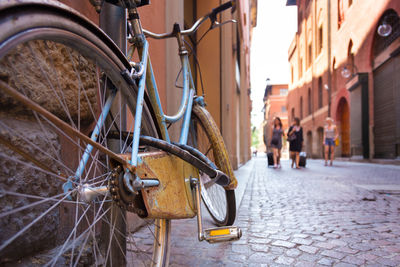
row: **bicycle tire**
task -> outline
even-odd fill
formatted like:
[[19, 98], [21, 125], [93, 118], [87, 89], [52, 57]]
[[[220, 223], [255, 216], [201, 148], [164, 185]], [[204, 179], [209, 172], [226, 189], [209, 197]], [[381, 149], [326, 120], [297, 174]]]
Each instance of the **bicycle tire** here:
[[[206, 109], [198, 104], [194, 104], [192, 112], [192, 124], [191, 124], [189, 140], [190, 144], [198, 149], [215, 163], [218, 168], [230, 177], [234, 177], [234, 173], [230, 163], [227, 151], [221, 134], [215, 122], [212, 117]], [[235, 192], [231, 189], [226, 189], [216, 184], [212, 184], [208, 189], [206, 183], [210, 181], [209, 177], [203, 173], [200, 173], [201, 189], [202, 200], [216, 225], [221, 226], [233, 225], [236, 215], [236, 209]]]
[[[59, 266], [64, 265], [102, 265], [121, 266], [126, 264], [164, 266], [168, 265], [170, 225], [169, 220], [158, 219], [153, 222], [135, 218], [135, 229], [127, 229], [128, 219], [125, 210], [121, 208], [107, 195], [87, 203], [78, 198], [70, 200], [66, 197], [73, 194], [62, 192], [62, 184], [75, 174], [77, 166], [86, 146], [80, 139], [69, 137], [59, 128], [5, 93], [4, 88], [0, 87], [0, 207], [0, 265], [19, 263]], [[84, 134], [90, 136], [112, 87], [118, 89], [110, 115], [100, 130], [98, 140], [103, 146], [118, 153], [129, 153], [129, 146], [124, 139], [108, 139], [109, 130], [120, 131], [133, 128], [125, 118], [135, 114], [136, 87], [129, 85], [119, 74], [128, 66], [110, 45], [109, 38], [87, 21], [59, 3], [42, 5], [35, 2], [25, 6], [21, 0], [16, 9], [7, 2], [5, 7], [0, 5], [0, 81], [11, 87]], [[84, 185], [107, 186], [113, 171], [107, 154], [93, 150], [73, 191], [77, 196]], [[157, 137], [159, 132], [150, 104], [146, 97], [143, 111], [142, 130], [144, 134]]]

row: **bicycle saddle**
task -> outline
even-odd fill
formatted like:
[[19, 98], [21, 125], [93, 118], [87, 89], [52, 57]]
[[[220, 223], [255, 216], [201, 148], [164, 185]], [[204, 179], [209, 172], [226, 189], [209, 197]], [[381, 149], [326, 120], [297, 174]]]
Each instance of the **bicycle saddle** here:
[[[134, 1], [136, 3], [136, 7], [139, 7], [144, 6], [150, 4], [150, 0], [126, 0], [124, 1], [126, 6], [129, 6], [129, 3]], [[104, 0], [107, 2], [116, 5], [121, 6], [121, 1], [119, 0]]]

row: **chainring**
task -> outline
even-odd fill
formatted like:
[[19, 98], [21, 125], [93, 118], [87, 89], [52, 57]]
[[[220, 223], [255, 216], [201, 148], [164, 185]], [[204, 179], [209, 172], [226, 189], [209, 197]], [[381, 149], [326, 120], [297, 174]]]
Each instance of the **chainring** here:
[[123, 179], [124, 174], [122, 165], [120, 165], [113, 169], [110, 181], [110, 192], [114, 201], [115, 201], [120, 208], [125, 210], [131, 212], [135, 213], [141, 217], [146, 217], [147, 213], [141, 193], [135, 194], [129, 191], [124, 184]]

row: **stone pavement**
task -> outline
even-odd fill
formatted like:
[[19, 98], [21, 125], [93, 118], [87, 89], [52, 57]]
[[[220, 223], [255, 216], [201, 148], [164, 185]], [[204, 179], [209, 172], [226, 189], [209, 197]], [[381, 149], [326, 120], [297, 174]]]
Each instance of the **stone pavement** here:
[[[211, 244], [197, 241], [197, 227], [195, 219], [174, 221], [172, 227], [170, 266], [400, 266], [400, 198], [377, 191], [365, 190], [366, 186], [371, 189], [378, 187], [398, 187], [400, 183], [400, 167], [396, 166], [345, 162], [336, 162], [334, 167], [323, 167], [323, 161], [309, 160], [306, 169], [297, 170], [291, 169], [288, 161], [283, 162], [283, 168], [276, 170], [266, 167], [266, 157], [253, 158], [251, 171], [238, 212], [235, 224], [243, 229], [243, 237], [237, 242], [221, 244]], [[205, 225], [212, 226], [211, 219], [207, 216], [204, 220]], [[244, 181], [238, 176], [239, 182]]]

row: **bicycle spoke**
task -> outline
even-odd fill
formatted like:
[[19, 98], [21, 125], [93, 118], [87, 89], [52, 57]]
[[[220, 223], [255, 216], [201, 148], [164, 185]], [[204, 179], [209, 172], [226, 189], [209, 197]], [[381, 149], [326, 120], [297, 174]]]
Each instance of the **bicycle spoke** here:
[[[48, 46], [49, 41], [44, 41], [48, 54], [48, 58], [50, 58], [51, 69], [53, 70], [53, 76], [55, 77], [59, 93], [58, 92], [58, 95], [56, 91], [53, 92], [57, 95], [60, 105], [62, 105], [66, 115], [67, 115], [70, 122], [73, 127], [76, 128], [75, 122], [73, 120], [70, 113], [66, 100], [64, 92], [62, 89], [57, 71], [54, 63], [53, 56], [50, 55], [50, 49], [49, 44]], [[50, 42], [53, 44], [53, 51], [56, 44], [54, 42]], [[61, 97], [59, 96], [60, 94], [61, 96]]]
[[34, 165], [30, 164], [27, 162], [16, 159], [2, 153], [0, 153], [0, 157], [2, 157], [10, 160], [11, 161], [18, 163], [27, 167], [28, 168], [34, 169], [45, 174], [50, 175], [64, 182], [68, 181], [68, 179], [62, 176], [56, 174], [52, 172], [47, 171]]
[[211, 143], [210, 145], [206, 152], [205, 153], [206, 156], [208, 156], [208, 154], [212, 148], [212, 147]]
[[22, 229], [16, 233], [13, 237], [5, 241], [0, 247], [0, 251], [2, 250], [12, 242], [25, 232], [33, 225], [42, 218], [53, 209], [59, 205], [65, 199], [70, 195], [72, 191], [69, 193], [56, 203], [49, 209], [45, 212], [43, 213]]
[[[73, 31], [40, 25], [44, 29], [37, 31], [39, 25], [32, 22], [32, 26], [23, 24], [15, 45], [0, 47], [1, 86], [0, 91], [1, 108], [0, 126], [1, 130], [0, 159], [7, 166], [0, 169], [0, 220], [12, 222], [7, 225], [2, 222], [0, 231], [7, 234], [0, 238], [0, 266], [5, 254], [11, 265], [20, 260], [26, 261], [25, 255], [14, 253], [20, 250], [40, 261], [42, 266], [53, 266], [68, 265], [72, 267], [84, 265], [93, 266], [118, 265], [117, 261], [133, 257], [138, 264], [149, 265], [152, 261], [152, 254], [158, 255], [165, 250], [166, 243], [161, 235], [167, 235], [169, 226], [139, 219], [141, 227], [133, 232], [121, 226], [132, 224], [125, 211], [118, 207], [109, 193], [100, 193], [108, 187], [113, 171], [113, 160], [123, 163], [118, 154], [130, 152], [134, 125], [136, 103], [130, 103], [137, 95], [136, 89], [128, 85], [121, 77], [121, 61], [91, 40], [85, 38], [85, 34], [76, 34], [75, 29], [85, 30], [82, 25], [76, 24]], [[157, 137], [149, 109], [145, 108], [142, 115], [142, 134]], [[103, 114], [106, 102], [114, 88], [116, 92], [109, 114]], [[96, 142], [89, 140], [96, 125], [99, 129]], [[94, 147], [88, 155], [87, 161], [82, 161], [89, 144]], [[106, 116], [103, 125], [97, 125], [102, 114]], [[0, 20], [2, 26], [10, 20]], [[13, 27], [1, 27], [8, 31]], [[83, 187], [94, 190], [89, 193]], [[0, 37], [0, 43], [6, 41]], [[32, 16], [33, 21], [38, 16]], [[60, 16], [60, 20], [67, 19]]]
[[[51, 262], [48, 263], [48, 265], [54, 262], [51, 266], [54, 266], [56, 264], [57, 260], [65, 250], [66, 247], [69, 242], [69, 241], [73, 235], [75, 235], [77, 227], [81, 221], [84, 217], [84, 216], [81, 216], [81, 217], [76, 225], [72, 230], [70, 234], [66, 240], [65, 241], [62, 247], [57, 255], [53, 258]], [[83, 213], [83, 215], [89, 210], [90, 206], [87, 206], [86, 210]]]
[[[83, 92], [89, 107], [91, 113], [96, 124], [98, 122], [90, 100], [89, 100], [85, 89], [82, 83], [80, 74], [79, 73], [77, 70], [76, 64], [72, 57], [71, 51], [70, 48], [67, 48], [69, 58], [75, 72], [78, 83], [78, 87], [79, 91], [78, 96], [78, 102], [80, 105], [80, 90], [84, 91]], [[79, 104], [78, 110], [78, 114], [80, 114], [80, 106]], [[80, 128], [79, 129], [80, 131]]]
[[[36, 52], [34, 52], [30, 42], [28, 42], [28, 46], [31, 54], [35, 60], [36, 65], [37, 65], [48, 84], [48, 88], [51, 88], [54, 92], [54, 88], [48, 76], [48, 75], [45, 74], [41, 64], [38, 62], [38, 58]], [[48, 142], [49, 147], [52, 149], [54, 154], [57, 155], [56, 150], [54, 146], [51, 142]], [[34, 112], [34, 115], [40, 126], [43, 127], [41, 121], [40, 121], [36, 112]], [[21, 88], [21, 89], [18, 90], [21, 92], [26, 96], [27, 96], [26, 90], [25, 90]], [[43, 129], [43, 133], [47, 133], [48, 132]], [[47, 138], [44, 139], [47, 140]]]
[[62, 193], [53, 197], [49, 198], [40, 197], [31, 195], [24, 194], [20, 194], [8, 191], [4, 191], [0, 190], [0, 197], [2, 197], [6, 195], [10, 195], [15, 196], [28, 198], [41, 199], [41, 200], [28, 205], [19, 207], [15, 209], [0, 213], [0, 218], [2, 218], [6, 216], [8, 216], [17, 212], [23, 211], [23, 210], [34, 207], [41, 204], [51, 201], [56, 201], [60, 199], [56, 199], [68, 193]]
[[[227, 201], [226, 196], [225, 189], [217, 184], [204, 173], [200, 172], [200, 178], [202, 190], [201, 191], [202, 198], [208, 210], [212, 216], [218, 223], [224, 221], [227, 215]], [[191, 142], [196, 145], [197, 149], [201, 151], [205, 155], [212, 161], [216, 164], [215, 157], [214, 157], [216, 153], [215, 149], [220, 149], [217, 144], [215, 144], [213, 140], [210, 139], [207, 131], [211, 131], [211, 129], [206, 128], [203, 124], [201, 120], [196, 117], [194, 117], [191, 129], [192, 133], [191, 137], [196, 139]]]
[[[54, 158], [46, 151], [45, 151], [41, 148], [26, 138], [25, 137], [25, 136], [11, 128], [7, 126], [7, 125], [0, 121], [0, 126], [4, 129], [21, 139], [25, 142], [30, 144], [33, 147], [44, 155], [55, 160], [59, 164], [68, 172], [72, 173], [73, 171], [69, 168], [63, 163]], [[49, 167], [44, 168], [45, 169], [48, 171]]]

